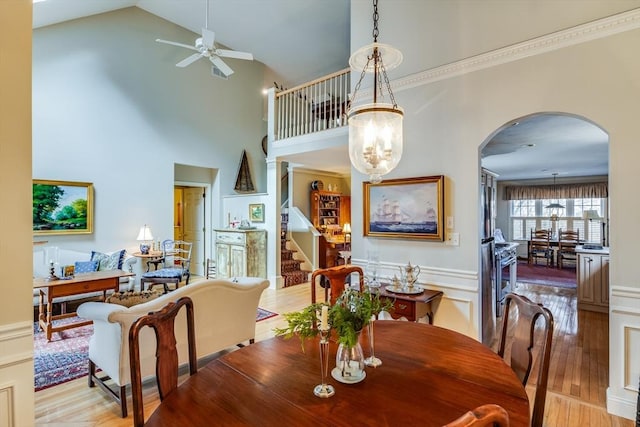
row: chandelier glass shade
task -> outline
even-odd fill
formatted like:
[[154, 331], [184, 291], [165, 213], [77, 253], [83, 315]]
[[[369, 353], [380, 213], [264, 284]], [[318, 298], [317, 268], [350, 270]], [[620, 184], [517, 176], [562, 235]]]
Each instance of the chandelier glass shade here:
[[[402, 62], [402, 52], [388, 45], [378, 43], [378, 19], [377, 0], [374, 0], [374, 27], [373, 32], [374, 42], [357, 50], [349, 59], [350, 68], [362, 70], [352, 96], [348, 113], [349, 125], [349, 152], [350, 160], [354, 168], [360, 172], [367, 175], [372, 183], [378, 183], [382, 180], [382, 176], [394, 169], [398, 164], [402, 156], [403, 144], [403, 110], [396, 104], [387, 75], [385, 70], [394, 68]], [[373, 73], [372, 102], [358, 105], [356, 101], [357, 95], [366, 73]], [[378, 97], [383, 98], [385, 89], [389, 98], [388, 102], [378, 102]], [[386, 69], [383, 60], [383, 54], [387, 59], [387, 65]]]
[[401, 159], [403, 147], [402, 130], [403, 115], [402, 111], [390, 104], [367, 104], [353, 108], [349, 115], [349, 154], [351, 162], [356, 169], [363, 174], [367, 174], [373, 183], [381, 182], [381, 177], [395, 168]]

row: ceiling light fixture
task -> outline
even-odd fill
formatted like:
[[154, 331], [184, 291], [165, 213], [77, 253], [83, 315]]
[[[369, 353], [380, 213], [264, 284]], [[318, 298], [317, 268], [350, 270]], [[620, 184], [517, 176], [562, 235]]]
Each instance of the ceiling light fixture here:
[[[564, 209], [565, 207], [556, 201], [549, 204], [549, 205], [545, 206], [545, 209], [551, 209], [552, 211], [550, 217], [551, 221], [556, 221], [558, 218], [558, 214], [557, 210], [560, 209]], [[554, 195], [557, 200], [558, 198], [558, 193], [556, 185], [556, 177], [559, 173], [555, 172], [551, 175], [553, 175], [553, 195]]]
[[[348, 114], [349, 120], [349, 154], [351, 162], [358, 171], [368, 175], [371, 183], [379, 183], [383, 176], [395, 168], [401, 159], [403, 146], [403, 110], [397, 106], [386, 71], [397, 67], [402, 61], [402, 53], [393, 47], [376, 42], [379, 34], [378, 25], [378, 0], [373, 0], [373, 43], [357, 50], [349, 59], [350, 67], [356, 70], [363, 69], [354, 90]], [[356, 106], [356, 95], [367, 72], [373, 72], [373, 102]], [[384, 98], [383, 91], [386, 87], [389, 97], [389, 103], [378, 102], [378, 96]], [[383, 62], [383, 53], [387, 60], [386, 68]]]

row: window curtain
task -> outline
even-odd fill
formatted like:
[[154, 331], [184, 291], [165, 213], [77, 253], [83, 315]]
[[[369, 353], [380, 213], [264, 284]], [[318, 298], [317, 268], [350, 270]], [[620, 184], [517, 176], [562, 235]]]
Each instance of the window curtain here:
[[504, 194], [505, 200], [524, 200], [547, 199], [568, 199], [591, 198], [608, 198], [608, 183], [588, 183], [586, 184], [567, 184], [545, 185], [521, 186], [506, 186]]

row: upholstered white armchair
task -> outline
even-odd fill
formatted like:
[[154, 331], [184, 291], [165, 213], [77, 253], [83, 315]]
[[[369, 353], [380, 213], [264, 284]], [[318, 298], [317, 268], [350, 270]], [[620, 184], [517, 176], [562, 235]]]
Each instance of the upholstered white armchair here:
[[[159, 310], [169, 302], [187, 295], [192, 299], [194, 306], [197, 355], [198, 359], [246, 342], [252, 343], [255, 336], [255, 328], [258, 305], [263, 290], [268, 287], [269, 281], [259, 278], [238, 278], [236, 282], [224, 279], [205, 280], [186, 286], [147, 302], [130, 307], [102, 302], [88, 302], [80, 305], [77, 312], [80, 317], [93, 320], [94, 332], [89, 342], [89, 386], [93, 387], [96, 383], [121, 405], [122, 417], [127, 417], [126, 395], [125, 390], [130, 381], [128, 333], [131, 325], [135, 320], [151, 311]], [[140, 336], [141, 378], [155, 376], [155, 356], [156, 340], [152, 329], [145, 327]], [[188, 349], [186, 339], [186, 316], [182, 312], [176, 319], [175, 331], [179, 356], [180, 365], [188, 362]], [[114, 390], [104, 383], [108, 376], [118, 388]], [[96, 374], [96, 367], [100, 368], [102, 372]]]

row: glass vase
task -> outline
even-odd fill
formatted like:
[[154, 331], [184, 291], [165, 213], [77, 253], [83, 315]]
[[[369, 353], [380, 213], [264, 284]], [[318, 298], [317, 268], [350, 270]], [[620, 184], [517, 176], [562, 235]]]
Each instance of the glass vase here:
[[362, 347], [360, 343], [360, 333], [358, 333], [358, 339], [354, 346], [348, 346], [342, 343], [339, 344], [336, 355], [336, 366], [332, 371], [333, 378], [344, 383], [356, 383], [363, 380], [366, 376], [365, 369], [364, 355]]

